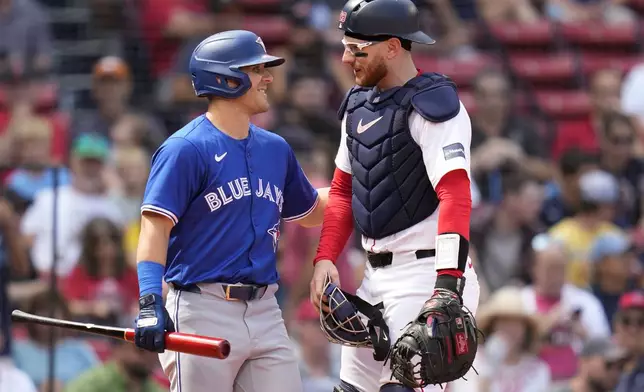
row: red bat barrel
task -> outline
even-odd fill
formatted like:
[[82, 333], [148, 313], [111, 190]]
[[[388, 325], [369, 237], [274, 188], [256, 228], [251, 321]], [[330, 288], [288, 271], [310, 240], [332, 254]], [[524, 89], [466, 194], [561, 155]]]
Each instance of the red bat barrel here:
[[[167, 350], [196, 355], [222, 359], [227, 358], [230, 352], [230, 345], [228, 341], [224, 339], [174, 332], [168, 332], [165, 336], [165, 344]], [[134, 342], [135, 334], [134, 329], [126, 329], [124, 335], [124, 339], [130, 342]]]

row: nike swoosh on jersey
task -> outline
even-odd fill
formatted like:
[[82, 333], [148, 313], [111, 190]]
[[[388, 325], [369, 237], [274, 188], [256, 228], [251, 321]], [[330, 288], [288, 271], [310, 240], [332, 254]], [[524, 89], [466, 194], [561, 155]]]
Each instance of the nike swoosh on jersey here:
[[377, 123], [383, 116], [380, 116], [374, 120], [364, 125], [362, 125], [362, 120], [361, 118], [357, 127], [357, 133], [359, 134], [364, 132]]
[[225, 154], [219, 155], [215, 155], [214, 159], [218, 162], [222, 161], [227, 154], [227, 152], [223, 153]]

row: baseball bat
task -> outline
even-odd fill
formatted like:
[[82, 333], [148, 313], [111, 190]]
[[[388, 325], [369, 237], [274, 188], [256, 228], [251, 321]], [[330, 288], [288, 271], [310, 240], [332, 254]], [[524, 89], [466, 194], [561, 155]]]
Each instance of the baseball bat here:
[[[223, 359], [227, 358], [230, 352], [230, 343], [225, 339], [189, 334], [173, 332], [167, 332], [165, 336], [166, 349], [172, 351], [219, 359]], [[40, 316], [17, 310], [12, 311], [12, 320], [19, 322], [27, 322], [73, 330], [109, 337], [127, 341], [134, 344], [135, 330], [131, 328], [123, 328], [76, 322]]]

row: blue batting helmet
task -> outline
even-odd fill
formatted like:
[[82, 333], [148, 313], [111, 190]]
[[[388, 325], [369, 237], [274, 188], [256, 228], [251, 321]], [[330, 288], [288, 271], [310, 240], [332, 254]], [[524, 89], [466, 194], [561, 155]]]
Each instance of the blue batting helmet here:
[[[261, 38], [253, 32], [242, 30], [234, 30], [214, 34], [202, 41], [195, 49], [192, 54], [189, 67], [195, 92], [199, 97], [206, 96], [214, 96], [228, 98], [234, 98], [242, 96], [251, 86], [251, 82], [247, 74], [239, 70], [242, 67], [263, 64], [267, 67], [279, 66], [286, 61], [282, 58], [267, 54], [265, 46]], [[227, 80], [238, 82], [236, 87], [230, 87]]]

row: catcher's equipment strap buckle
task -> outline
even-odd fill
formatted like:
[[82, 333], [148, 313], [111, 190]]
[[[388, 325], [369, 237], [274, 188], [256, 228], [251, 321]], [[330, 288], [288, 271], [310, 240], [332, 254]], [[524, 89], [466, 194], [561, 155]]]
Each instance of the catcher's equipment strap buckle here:
[[374, 351], [373, 356], [375, 360], [380, 362], [385, 360], [387, 358], [391, 345], [389, 334], [389, 329], [384, 319], [381, 311], [384, 307], [382, 302], [376, 305], [371, 305], [359, 297], [343, 291], [348, 300], [352, 302], [358, 311], [368, 317], [369, 320], [367, 326]]

